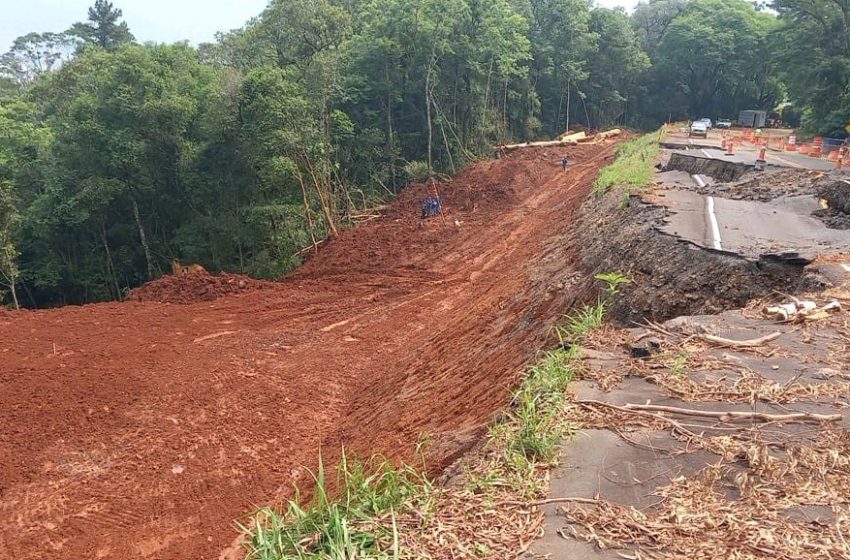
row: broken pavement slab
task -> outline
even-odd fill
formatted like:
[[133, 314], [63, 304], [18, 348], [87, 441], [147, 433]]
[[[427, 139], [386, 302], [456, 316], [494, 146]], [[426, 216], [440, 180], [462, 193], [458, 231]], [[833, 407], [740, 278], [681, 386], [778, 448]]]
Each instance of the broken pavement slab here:
[[751, 260], [759, 260], [767, 256], [774, 256], [781, 259], [788, 254], [810, 263], [820, 253], [827, 251], [841, 252], [850, 250], [850, 232], [828, 228], [823, 222], [811, 216], [811, 212], [817, 209], [817, 200], [811, 197], [809, 207], [799, 203], [768, 203], [755, 201], [737, 200], [708, 196], [685, 190], [665, 190], [662, 197], [655, 198], [670, 209], [660, 230], [704, 248], [730, 252]]
[[[636, 329], [611, 332], [588, 341], [592, 350], [586, 353], [582, 379], [574, 383], [575, 403], [601, 401], [615, 405], [651, 403], [700, 411], [841, 414], [840, 423], [721, 422], [695, 416], [668, 416], [696, 438], [685, 437], [669, 424], [635, 416], [631, 419], [596, 408], [592, 415], [578, 403], [569, 414], [587, 427], [562, 444], [562, 460], [551, 476], [550, 502], [542, 506], [547, 519], [543, 538], [535, 543], [526, 558], [554, 560], [636, 558], [691, 558], [686, 552], [721, 558], [731, 550], [746, 550], [749, 558], [803, 558], [830, 557], [815, 551], [837, 551], [847, 557], [850, 549], [829, 532], [847, 523], [850, 499], [843, 486], [830, 491], [818, 482], [819, 475], [806, 476], [812, 491], [794, 486], [798, 470], [817, 457], [838, 457], [818, 467], [837, 485], [845, 462], [850, 461], [845, 448], [850, 419], [846, 365], [850, 349], [850, 317], [843, 311], [820, 321], [802, 324], [779, 323], [760, 317], [754, 308], [710, 316], [682, 317], [649, 330], [663, 342], [663, 352], [650, 361], [629, 359], [629, 342], [642, 332]], [[699, 336], [708, 334], [740, 341], [758, 339], [778, 331], [780, 336], [755, 348], [726, 348], [706, 343]], [[765, 508], [757, 520], [764, 542], [745, 525], [722, 516], [712, 521], [713, 510], [746, 520], [753, 503]], [[801, 556], [776, 552], [794, 534], [813, 548]], [[787, 489], [777, 484], [769, 468], [773, 465], [788, 469]], [[677, 353], [688, 357], [681, 369], [671, 368], [671, 356]], [[725, 454], [734, 449], [767, 455], [738, 456]], [[791, 453], [800, 463], [789, 467], [783, 453]], [[562, 501], [558, 498], [581, 498], [599, 505]], [[687, 533], [704, 524], [705, 538]], [[693, 502], [688, 492], [711, 492]], [[830, 504], [838, 509], [824, 507], [828, 492]], [[619, 380], [609, 392], [612, 377]], [[676, 535], [676, 544], [664, 539]], [[656, 540], [651, 534], [662, 526]], [[796, 550], [792, 541], [786, 552]]]

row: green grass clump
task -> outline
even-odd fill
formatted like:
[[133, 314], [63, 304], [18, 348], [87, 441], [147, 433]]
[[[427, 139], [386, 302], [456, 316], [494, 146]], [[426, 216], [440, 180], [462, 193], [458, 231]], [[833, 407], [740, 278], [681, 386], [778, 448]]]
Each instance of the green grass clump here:
[[[370, 462], [348, 461], [344, 456], [337, 469], [336, 491], [332, 497], [321, 459], [318, 471], [314, 474], [315, 488], [309, 505], [302, 507], [298, 496], [289, 502], [283, 514], [267, 508], [258, 511], [253, 518], [252, 528], [242, 527], [249, 537], [247, 560], [353, 560], [358, 559], [393, 560], [399, 558], [400, 554], [394, 514], [413, 501], [426, 499], [431, 484], [412, 468], [397, 469], [384, 459], [374, 458]], [[389, 515], [391, 523], [381, 523], [376, 520]]]
[[578, 344], [582, 336], [602, 326], [607, 311], [613, 299], [619, 292], [619, 287], [630, 282], [628, 278], [617, 272], [598, 274], [596, 278], [605, 284], [596, 305], [588, 305], [567, 317], [563, 324], [554, 328], [561, 344], [560, 348], [544, 353], [534, 366], [530, 367], [523, 382], [514, 394], [514, 410], [511, 416], [509, 435], [510, 448], [518, 455], [509, 459], [515, 466], [525, 471], [527, 462], [550, 462], [556, 457], [559, 442], [571, 428], [564, 422], [563, 408], [566, 402], [566, 390], [579, 363], [581, 350]]
[[647, 185], [651, 180], [653, 173], [653, 167], [655, 160], [660, 153], [659, 136], [658, 132], [653, 132], [622, 144], [618, 149], [615, 161], [601, 170], [594, 184], [594, 193], [599, 196], [605, 193], [614, 186], [622, 185], [627, 187], [629, 191], [639, 190]]

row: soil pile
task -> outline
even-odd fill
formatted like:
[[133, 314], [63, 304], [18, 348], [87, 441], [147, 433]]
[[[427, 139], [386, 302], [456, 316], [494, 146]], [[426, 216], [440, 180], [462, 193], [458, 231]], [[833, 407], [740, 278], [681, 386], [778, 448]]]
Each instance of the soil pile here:
[[273, 287], [275, 283], [254, 279], [247, 276], [225, 273], [215, 275], [205, 272], [193, 272], [182, 275], [166, 275], [143, 285], [130, 291], [127, 301], [187, 304], [205, 301], [212, 301], [226, 295], [246, 292]]
[[817, 183], [817, 190], [820, 197], [826, 201], [828, 206], [826, 209], [816, 212], [816, 214], [827, 226], [836, 229], [850, 229], [850, 181], [846, 180], [833, 180], [825, 178]]

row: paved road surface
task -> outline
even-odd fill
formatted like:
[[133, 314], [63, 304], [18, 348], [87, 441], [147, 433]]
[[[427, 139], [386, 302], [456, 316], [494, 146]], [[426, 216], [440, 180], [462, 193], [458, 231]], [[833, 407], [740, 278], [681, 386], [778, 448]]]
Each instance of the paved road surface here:
[[828, 228], [820, 221], [809, 214], [818, 208], [816, 199], [808, 197], [796, 197], [768, 203], [720, 198], [683, 190], [669, 190], [663, 192], [663, 201], [673, 210], [661, 230], [706, 248], [733, 252], [750, 259], [757, 260], [764, 255], [785, 255], [792, 259], [795, 255], [806, 260], [813, 260], [817, 253], [850, 250], [850, 232]]
[[[725, 150], [721, 149], [721, 138], [718, 132], [711, 132], [707, 138], [688, 138], [685, 134], [676, 133], [670, 134], [663, 143], [673, 149], [680, 147], [679, 151], [688, 155], [741, 163], [754, 164], [760, 148], [750, 145], [746, 145], [736, 148], [734, 156], [727, 156]], [[768, 165], [783, 167], [806, 169], [821, 171], [833, 171], [835, 166], [833, 162], [827, 160], [809, 157], [795, 152], [781, 152], [769, 149], [766, 154], [766, 161]]]

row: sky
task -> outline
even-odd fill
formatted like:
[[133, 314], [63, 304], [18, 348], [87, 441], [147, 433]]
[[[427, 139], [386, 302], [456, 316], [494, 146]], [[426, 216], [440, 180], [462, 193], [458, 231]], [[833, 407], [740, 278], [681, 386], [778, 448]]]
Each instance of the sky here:
[[[267, 4], [267, 0], [112, 0], [113, 4], [123, 11], [124, 18], [138, 41], [173, 42], [187, 40], [193, 44], [211, 41], [217, 31], [226, 31], [240, 27], [249, 19], [259, 14]], [[16, 37], [32, 32], [58, 32], [66, 30], [72, 23], [85, 20], [88, 8], [95, 0], [0, 0], [0, 53], [5, 52]], [[597, 4], [607, 7], [623, 6], [630, 11], [638, 0], [597, 0]]]

